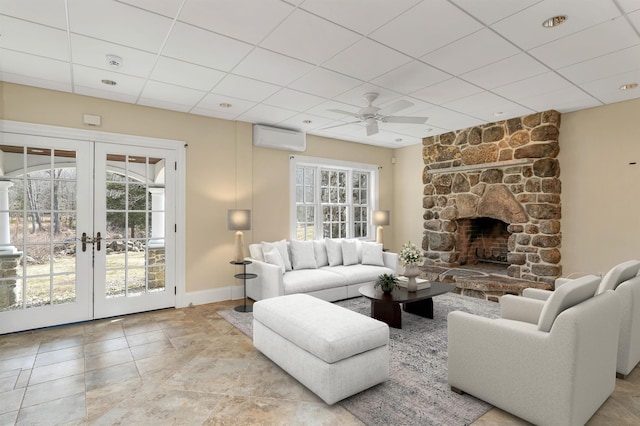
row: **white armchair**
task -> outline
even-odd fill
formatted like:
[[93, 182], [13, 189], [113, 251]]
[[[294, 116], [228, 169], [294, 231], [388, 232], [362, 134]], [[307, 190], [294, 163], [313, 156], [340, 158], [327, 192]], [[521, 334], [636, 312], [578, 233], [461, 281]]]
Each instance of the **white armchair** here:
[[[636, 276], [640, 270], [640, 260], [629, 260], [614, 267], [604, 275], [595, 294], [599, 294], [609, 290], [615, 290], [619, 297], [621, 316], [617, 367], [615, 372], [619, 378], [626, 378], [640, 361], [640, 279]], [[540, 311], [544, 301], [554, 292], [532, 288], [523, 290], [524, 300], [518, 301], [501, 299], [501, 306], [504, 317], [506, 309], [506, 315], [516, 315], [519, 310], [523, 311], [522, 320], [530, 322], [536, 311]], [[557, 283], [555, 288], [561, 288], [573, 279], [565, 282], [559, 287]], [[507, 299], [513, 299], [512, 295]]]
[[539, 425], [583, 425], [614, 391], [619, 322], [620, 318], [618, 299], [612, 290], [593, 298], [600, 279], [591, 275], [570, 283], [555, 292], [543, 306], [537, 324], [513, 319], [489, 319], [462, 312], [451, 312], [448, 317], [448, 382], [454, 390], [468, 393], [532, 423]]

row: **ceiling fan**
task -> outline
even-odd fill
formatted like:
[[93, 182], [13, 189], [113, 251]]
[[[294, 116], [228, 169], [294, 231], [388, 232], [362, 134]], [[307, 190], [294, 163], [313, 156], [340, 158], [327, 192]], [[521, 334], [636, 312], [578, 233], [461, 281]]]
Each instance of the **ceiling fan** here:
[[357, 121], [326, 127], [320, 130], [322, 130], [363, 122], [366, 126], [367, 137], [373, 135], [379, 132], [378, 122], [387, 123], [398, 123], [421, 124], [425, 123], [428, 117], [397, 116], [390, 115], [415, 104], [405, 100], [400, 100], [383, 108], [376, 107], [371, 104], [378, 98], [378, 93], [370, 92], [363, 95], [364, 100], [368, 103], [367, 107], [361, 108], [357, 113], [336, 109], [329, 109], [329, 111], [354, 117], [358, 119]]

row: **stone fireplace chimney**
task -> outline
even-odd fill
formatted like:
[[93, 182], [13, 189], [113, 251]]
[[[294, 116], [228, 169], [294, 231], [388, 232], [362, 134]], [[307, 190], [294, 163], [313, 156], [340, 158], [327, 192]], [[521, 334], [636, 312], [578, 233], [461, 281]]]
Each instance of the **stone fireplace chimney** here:
[[[507, 274], [511, 277], [552, 284], [561, 273], [560, 254], [561, 183], [559, 178], [560, 168], [558, 163], [560, 114], [553, 110], [430, 137], [423, 139], [423, 157], [425, 165], [423, 176], [424, 190], [424, 234], [422, 246], [431, 265], [456, 266], [469, 261], [469, 250], [485, 255], [485, 251], [467, 247], [470, 239], [466, 233], [469, 229], [469, 220], [486, 218], [506, 223], [506, 251], [496, 257], [506, 257]], [[490, 248], [489, 259], [493, 255]]]

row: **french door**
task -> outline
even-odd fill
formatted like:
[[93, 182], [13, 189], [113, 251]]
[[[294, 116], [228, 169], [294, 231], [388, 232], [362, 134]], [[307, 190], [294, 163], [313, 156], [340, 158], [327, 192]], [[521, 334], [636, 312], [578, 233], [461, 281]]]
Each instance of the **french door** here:
[[175, 306], [175, 151], [168, 149], [19, 134], [5, 134], [0, 146], [0, 334], [130, 313]]

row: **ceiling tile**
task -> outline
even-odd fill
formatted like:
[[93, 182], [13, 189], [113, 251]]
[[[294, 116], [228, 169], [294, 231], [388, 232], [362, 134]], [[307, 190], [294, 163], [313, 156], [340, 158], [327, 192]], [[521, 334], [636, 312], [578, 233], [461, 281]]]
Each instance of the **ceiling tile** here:
[[353, 105], [346, 104], [341, 102], [330, 100], [323, 103], [307, 110], [306, 113], [311, 114], [330, 119], [344, 121], [354, 121], [358, 119], [354, 118], [351, 120], [352, 117], [330, 111], [330, 109], [337, 109], [356, 113], [358, 108]]
[[223, 72], [201, 66], [180, 61], [170, 58], [162, 56], [158, 60], [150, 76], [151, 79], [162, 82], [187, 87], [194, 89], [208, 91], [218, 83], [226, 74]]
[[158, 100], [169, 100], [173, 104], [186, 105], [191, 107], [199, 103], [200, 100], [207, 94], [206, 92], [168, 84], [154, 81], [148, 81], [145, 85], [140, 97], [143, 98]]
[[427, 123], [430, 126], [450, 131], [451, 130], [457, 130], [484, 124], [488, 121], [484, 120], [481, 120], [475, 117], [471, 117], [467, 115], [448, 109], [437, 106], [432, 108], [422, 111], [422, 115], [425, 115], [429, 117]]
[[433, 104], [407, 96], [401, 96], [390, 101], [382, 103], [378, 103], [377, 106], [383, 108], [392, 104], [400, 100], [403, 100], [409, 102], [413, 105], [398, 111], [392, 115], [413, 116], [423, 116], [422, 112], [427, 109], [433, 107]]
[[618, 18], [555, 41], [531, 50], [531, 54], [553, 68], [560, 68], [639, 44], [640, 38], [624, 18]]
[[640, 44], [632, 47], [625, 49], [606, 55], [559, 69], [558, 72], [574, 83], [578, 84], [600, 79], [609, 76], [614, 69], [616, 73], [621, 73], [640, 68]]
[[259, 102], [277, 92], [281, 88], [279, 86], [231, 74], [228, 74], [212, 91], [212, 92], [223, 95], [230, 96], [250, 101]]
[[288, 109], [298, 111], [304, 111], [321, 103], [324, 102], [324, 98], [289, 89], [285, 88], [263, 101], [264, 104]]
[[485, 28], [441, 48], [422, 57], [421, 59], [430, 64], [438, 68], [453, 74], [458, 75], [504, 59], [517, 54], [520, 50], [491, 30]]
[[[31, 0], [27, 1], [21, 0], [0, 0], [0, 10], [2, 14], [17, 17], [29, 21], [54, 27], [65, 30], [67, 29], [67, 24], [65, 8], [65, 0]], [[3, 28], [3, 33], [6, 31]]]
[[253, 49], [251, 45], [209, 32], [196, 27], [178, 22], [174, 27], [168, 39], [163, 51], [163, 55], [216, 69], [223, 71], [229, 71]]
[[363, 39], [332, 58], [323, 65], [324, 67], [367, 81], [381, 75], [394, 69], [401, 65], [411, 61], [410, 57], [401, 54], [387, 47], [368, 39]]
[[317, 15], [325, 18], [340, 25], [350, 28], [361, 34], [366, 35], [383, 25], [422, 0], [395, 0], [391, 2], [387, 0], [306, 0], [301, 7]]
[[[65, 62], [8, 50], [4, 49], [0, 49], [0, 78], [2, 81], [12, 81], [17, 83], [18, 76], [23, 76], [26, 81], [31, 81], [31, 84], [25, 83], [23, 84], [35, 85], [36, 80], [39, 80], [41, 84], [47, 83], [45, 87], [57, 90], [63, 90], [58, 88], [64, 88], [65, 91], [71, 91], [71, 72], [69, 64]], [[9, 80], [9, 74], [14, 76]]]
[[516, 1], [510, 0], [493, 0], [489, 2], [480, 2], [476, 0], [453, 0], [451, 1], [459, 6], [487, 25], [503, 19], [531, 6], [543, 0], [520, 0]]
[[531, 114], [533, 111], [529, 109], [489, 92], [483, 92], [472, 96], [448, 103], [442, 106], [488, 122], [492, 122], [509, 118]]
[[240, 40], [253, 44], [259, 43], [293, 11], [294, 7], [278, 0], [186, 0], [180, 15], [179, 20]]
[[160, 1], [154, 0], [116, 0], [116, 1], [150, 11], [172, 18], [175, 18], [184, 0], [164, 0]]
[[[114, 93], [123, 94], [137, 98], [141, 91], [145, 83], [145, 79], [109, 71], [78, 65], [73, 65], [73, 73], [74, 85], [97, 90], [104, 93]], [[117, 84], [113, 86], [105, 85], [100, 81], [104, 79], [115, 80]]]
[[70, 83], [64, 83], [57, 81], [32, 77], [22, 74], [16, 74], [5, 72], [0, 72], [0, 79], [4, 82], [13, 83], [26, 86], [30, 86], [47, 89], [65, 92], [72, 92], [72, 87]]
[[[256, 105], [256, 103], [231, 97], [229, 96], [210, 93], [202, 99], [195, 109], [201, 109], [209, 111], [215, 111], [225, 116], [231, 116], [235, 117], [243, 113], [252, 107]], [[224, 103], [232, 105], [228, 108], [224, 108], [219, 105]]]
[[633, 11], [640, 10], [640, 3], [636, 0], [617, 0], [617, 2], [622, 8], [625, 12], [629, 13]]
[[283, 85], [287, 85], [313, 69], [313, 65], [294, 59], [263, 49], [257, 48], [250, 53], [233, 71], [236, 74], [275, 84]]
[[[414, 57], [420, 57], [445, 45], [481, 29], [482, 25], [459, 9], [445, 0], [431, 0], [424, 1], [372, 33], [371, 38]], [[450, 24], [455, 21], [455, 25]]]
[[311, 71], [289, 85], [290, 88], [299, 90], [308, 93], [328, 98], [332, 98], [362, 84], [362, 81], [328, 70], [321, 68], [316, 68]]
[[519, 100], [519, 103], [535, 111], [544, 111], [554, 109], [560, 112], [570, 112], [579, 109], [594, 107], [602, 105], [602, 103], [577, 87], [573, 86], [558, 91], [542, 93], [531, 97]]
[[167, 18], [120, 3], [107, 0], [67, 0], [69, 13], [69, 29], [74, 33], [85, 35], [154, 53], [158, 53], [173, 21]]
[[[310, 114], [303, 113], [294, 116], [290, 118], [279, 123], [281, 126], [307, 132], [311, 130], [319, 129], [328, 125], [334, 120]], [[310, 121], [310, 123], [305, 123], [305, 121]]]
[[504, 97], [514, 100], [527, 99], [538, 95], [570, 88], [575, 87], [564, 78], [553, 72], [548, 72], [539, 75], [493, 89], [492, 92]]
[[191, 110], [191, 106], [172, 102], [164, 100], [153, 99], [151, 98], [142, 97], [137, 100], [136, 104], [140, 105], [169, 110], [187, 113]]
[[[71, 46], [74, 63], [130, 75], [146, 78], [152, 70], [156, 60], [156, 55], [142, 51], [87, 37], [71, 34]], [[118, 68], [114, 68], [109, 65], [107, 61], [106, 56], [112, 54], [122, 57], [122, 66]]]
[[640, 10], [637, 11], [629, 14], [628, 16], [629, 20], [637, 31], [640, 32]]
[[[524, 50], [528, 50], [545, 44], [618, 17], [620, 14], [613, 1], [605, 0], [591, 1], [586, 8], [583, 0], [547, 0], [538, 3], [512, 16], [491, 25], [492, 28]], [[546, 28], [542, 26], [543, 21], [558, 15], [566, 15], [567, 11], [571, 11], [567, 20], [561, 25], [551, 28]]]
[[297, 9], [261, 43], [261, 47], [268, 49], [318, 65], [356, 42], [362, 37], [358, 34], [306, 12]]
[[619, 87], [624, 84], [631, 83], [636, 83], [640, 84], [640, 69], [619, 74], [580, 85], [580, 87], [602, 102], [609, 103], [619, 102], [636, 98], [640, 95], [640, 87], [630, 90], [620, 90]]
[[68, 43], [66, 31], [52, 28], [0, 15], [0, 25], [1, 31], [0, 44], [0, 48], [4, 48], [54, 59], [65, 60], [69, 60]]
[[475, 70], [461, 75], [461, 78], [486, 89], [490, 89], [538, 75], [549, 71], [549, 69], [536, 60], [524, 53], [519, 54]]
[[189, 113], [204, 116], [217, 118], [227, 120], [235, 120], [238, 114], [224, 112], [219, 110], [210, 110], [205, 108], [201, 108], [197, 107], [192, 109]]
[[411, 97], [423, 100], [430, 103], [438, 105], [475, 94], [484, 91], [480, 88], [457, 78], [453, 78], [425, 88], [411, 94]]
[[111, 100], [121, 102], [135, 104], [137, 100], [137, 96], [132, 95], [119, 92], [110, 91], [109, 89], [105, 90], [99, 89], [92, 87], [85, 87], [81, 85], [75, 84], [73, 93], [86, 96]]
[[245, 113], [238, 117], [238, 120], [259, 123], [275, 124], [288, 119], [296, 115], [295, 111], [288, 110], [281, 108], [259, 104], [247, 111]]
[[391, 71], [373, 80], [372, 83], [395, 91], [403, 94], [407, 94], [416, 91], [420, 89], [451, 78], [449, 74], [436, 69], [419, 61], [414, 60]]

